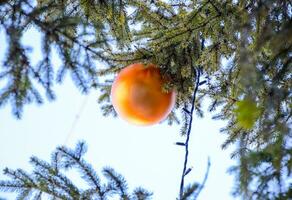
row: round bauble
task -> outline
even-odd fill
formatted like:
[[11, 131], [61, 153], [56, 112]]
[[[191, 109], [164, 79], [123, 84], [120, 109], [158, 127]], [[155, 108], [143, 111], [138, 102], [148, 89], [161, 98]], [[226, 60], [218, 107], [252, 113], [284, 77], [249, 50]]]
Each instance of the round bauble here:
[[133, 124], [140, 125], [150, 125], [158, 123], [166, 118], [171, 111], [175, 104], [175, 100], [176, 92], [173, 90], [167, 93], [162, 91], [162, 85], [166, 82], [161, 76], [159, 68], [152, 64], [145, 65], [141, 63], [135, 63], [137, 64], [132, 64], [122, 69], [115, 79], [112, 86], [111, 93], [111, 97], [112, 103], [116, 111], [120, 117]]

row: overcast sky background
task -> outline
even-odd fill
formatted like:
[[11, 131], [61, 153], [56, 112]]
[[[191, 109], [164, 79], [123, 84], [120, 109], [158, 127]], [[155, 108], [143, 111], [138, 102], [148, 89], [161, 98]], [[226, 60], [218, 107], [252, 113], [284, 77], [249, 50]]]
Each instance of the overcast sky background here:
[[[25, 106], [22, 120], [17, 120], [12, 114], [10, 104], [0, 108], [0, 171], [7, 167], [14, 169], [21, 168], [29, 171], [32, 169], [29, 163], [30, 156], [34, 155], [48, 161], [52, 152], [57, 146], [65, 144], [73, 148], [79, 140], [84, 140], [88, 145], [88, 151], [85, 157], [99, 173], [103, 166], [110, 166], [114, 168], [125, 177], [131, 190], [137, 186], [142, 186], [154, 193], [153, 200], [174, 200], [178, 195], [184, 156], [184, 147], [174, 145], [175, 142], [182, 142], [186, 139], [179, 135], [180, 125], [169, 126], [165, 123], [147, 127], [140, 127], [128, 124], [119, 118], [103, 117], [97, 102], [98, 91], [92, 91], [87, 95], [82, 95], [72, 82], [70, 75], [67, 75], [64, 84], [54, 86], [57, 97], [56, 101], [48, 102], [40, 106], [33, 104]], [[189, 166], [194, 168], [186, 178], [186, 183], [203, 180], [207, 164], [208, 155], [211, 159], [210, 173], [205, 187], [198, 199], [203, 200], [223, 199], [228, 200], [234, 199], [231, 195], [233, 184], [233, 177], [225, 172], [235, 161], [230, 159], [231, 148], [222, 151], [220, 146], [227, 136], [219, 133], [219, 129], [224, 126], [224, 122], [211, 120], [211, 115], [207, 113], [203, 119], [194, 118], [190, 143]], [[36, 63], [40, 56], [40, 36], [35, 29], [28, 30], [23, 39], [24, 44], [33, 47], [31, 63]], [[0, 31], [0, 61], [2, 61], [5, 54], [6, 43], [5, 34]], [[0, 198], [14, 199], [15, 195], [0, 192]], [[54, 68], [58, 68], [60, 61], [55, 53], [53, 57]], [[73, 182], [82, 185], [75, 173]], [[82, 106], [84, 107], [76, 122], [76, 118]], [[0, 172], [0, 180], [7, 178]], [[0, 88], [4, 87], [5, 81], [0, 82]], [[65, 143], [67, 136], [71, 132], [69, 140]]]

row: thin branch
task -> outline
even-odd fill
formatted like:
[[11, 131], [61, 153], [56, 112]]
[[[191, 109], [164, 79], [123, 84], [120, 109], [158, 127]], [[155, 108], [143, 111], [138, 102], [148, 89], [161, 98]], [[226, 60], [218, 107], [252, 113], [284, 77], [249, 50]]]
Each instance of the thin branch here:
[[208, 178], [210, 168], [211, 164], [210, 162], [210, 158], [208, 157], [207, 169], [205, 173], [205, 175], [203, 181], [200, 185], [198, 189], [198, 190], [194, 196], [194, 200], [196, 200], [202, 190], [205, 186], [205, 184]]
[[[90, 45], [85, 45], [83, 44], [75, 38], [68, 36], [67, 34], [60, 30], [56, 28], [52, 30], [56, 31], [55, 32], [60, 34], [71, 41], [87, 51], [91, 52], [94, 55], [103, 60], [107, 60], [106, 61], [108, 60], [98, 52], [91, 48]], [[50, 30], [47, 26], [46, 27], [44, 22], [32, 16], [31, 13], [27, 13], [21, 10], [21, 13], [27, 17], [38, 26], [45, 31], [50, 31]]]
[[193, 113], [195, 108], [195, 104], [196, 96], [198, 89], [199, 86], [201, 69], [197, 69], [196, 72], [196, 85], [193, 94], [192, 102], [191, 106], [192, 105], [190, 113], [190, 120], [188, 124], [187, 132], [187, 136], [185, 144], [185, 156], [184, 165], [182, 173], [180, 188], [179, 200], [180, 199], [182, 199], [184, 188], [184, 180], [186, 173], [188, 160], [189, 148], [189, 141], [191, 132], [193, 117]]
[[212, 1], [209, 1], [211, 5], [215, 8], [216, 12], [221, 15], [222, 13], [219, 9], [215, 4], [213, 1], [214, 0], [210, 0]]
[[207, 1], [199, 8], [197, 10], [193, 15], [194, 16], [191, 16], [188, 20], [188, 22], [191, 22], [202, 10], [209, 2], [210, 4], [210, 0]]
[[[196, 30], [203, 28], [210, 23], [215, 19], [221, 16], [221, 14], [216, 14], [218, 15], [215, 15], [202, 23], [197, 25], [198, 26], [187, 28], [187, 29], [180, 32], [178, 31], [173, 35], [168, 37], [162, 38], [164, 40], [158, 42], [161, 43], [162, 43], [180, 36], [187, 33], [192, 33]], [[161, 38], [162, 37], [159, 37], [151, 39], [152, 40], [156, 40]], [[177, 30], [183, 27], [179, 27], [179, 28], [172, 29], [175, 30], [175, 29]]]

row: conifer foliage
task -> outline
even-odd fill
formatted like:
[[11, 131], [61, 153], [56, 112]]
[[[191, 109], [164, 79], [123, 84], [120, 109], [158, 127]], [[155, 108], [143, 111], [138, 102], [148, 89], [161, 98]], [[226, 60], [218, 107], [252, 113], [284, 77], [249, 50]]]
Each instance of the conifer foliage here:
[[[222, 132], [227, 135], [227, 140], [221, 147], [226, 148], [231, 144], [238, 146], [231, 156], [238, 160], [238, 164], [230, 169], [236, 176], [234, 195], [239, 195], [246, 199], [287, 199], [292, 196], [292, 188], [288, 181], [291, 177], [292, 166], [291, 103], [292, 15], [292, 2], [287, 0], [136, 0], [3, 0], [0, 3], [0, 29], [5, 32], [8, 46], [4, 60], [0, 68], [0, 83], [7, 83], [0, 91], [0, 106], [10, 103], [15, 116], [20, 118], [24, 105], [32, 102], [41, 103], [45, 100], [39, 85], [44, 89], [47, 99], [51, 100], [55, 98], [53, 87], [56, 81], [61, 83], [66, 73], [70, 73], [77, 87], [83, 92], [98, 88], [102, 92], [99, 101], [105, 115], [116, 114], [110, 102], [110, 89], [113, 75], [129, 64], [138, 62], [155, 64], [160, 67], [162, 73], [170, 81], [164, 86], [164, 90], [175, 88], [177, 92], [176, 110], [183, 111], [180, 119], [173, 111], [168, 118], [169, 125], [180, 120], [182, 124], [181, 134], [187, 137], [191, 121], [190, 110], [202, 117], [204, 113], [200, 106], [206, 98], [212, 100], [208, 111], [215, 112], [214, 118], [227, 121], [226, 127], [222, 128]], [[42, 37], [42, 57], [36, 65], [32, 65], [29, 56], [29, 47], [23, 45], [21, 39], [27, 30], [33, 28], [38, 29]], [[52, 66], [52, 49], [56, 49], [62, 61], [62, 66]], [[196, 101], [193, 102], [198, 70], [201, 75]], [[196, 186], [189, 186], [190, 191]]]
[[[110, 199], [108, 198], [117, 196], [121, 199], [126, 200], [145, 200], [150, 199], [152, 193], [140, 187], [136, 188], [132, 193], [128, 192], [127, 184], [124, 178], [113, 169], [109, 167], [103, 169], [102, 173], [108, 182], [102, 183], [99, 177], [91, 165], [85, 161], [83, 157], [87, 149], [87, 148], [84, 142], [79, 142], [74, 150], [64, 147], [59, 147], [52, 155], [51, 162], [49, 163], [33, 156], [30, 161], [34, 168], [34, 170], [31, 175], [21, 169], [13, 170], [6, 168], [4, 171], [5, 174], [13, 179], [13, 181], [0, 181], [0, 189], [5, 191], [18, 193], [17, 199], [41, 199], [45, 197], [53, 199], [71, 200], [82, 199]], [[66, 172], [73, 169], [77, 169], [81, 175], [81, 177], [87, 184], [89, 188], [83, 189], [78, 188], [66, 175]]]

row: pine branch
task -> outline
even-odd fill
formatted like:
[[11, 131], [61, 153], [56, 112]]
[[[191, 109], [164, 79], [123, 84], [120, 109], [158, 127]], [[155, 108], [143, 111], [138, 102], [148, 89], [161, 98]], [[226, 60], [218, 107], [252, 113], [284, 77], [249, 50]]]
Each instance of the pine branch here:
[[[84, 142], [79, 142], [74, 150], [72, 150], [66, 147], [58, 147], [56, 151], [52, 155], [51, 163], [39, 159], [35, 157], [31, 157], [31, 163], [35, 170], [30, 174], [20, 169], [16, 170], [12, 170], [7, 168], [4, 170], [4, 174], [10, 177], [11, 180], [0, 180], [0, 191], [17, 193], [19, 199], [41, 199], [44, 193], [45, 194], [53, 199], [71, 200], [82, 199], [86, 200], [97, 199], [107, 199], [114, 193], [124, 200], [148, 200], [153, 195], [150, 192], [140, 187], [133, 190], [131, 195], [128, 194], [127, 184], [125, 179], [111, 168], [108, 167], [103, 169], [103, 172], [107, 181], [107, 183], [102, 184], [94, 169], [83, 158], [84, 154], [86, 151], [86, 146]], [[88, 187], [85, 189], [79, 189], [65, 174], [66, 171], [71, 168], [78, 169], [83, 179], [88, 182]]]
[[184, 191], [181, 198], [179, 199], [182, 200], [188, 200], [190, 196], [191, 197], [194, 193], [197, 189], [198, 189], [199, 185], [198, 183], [194, 183], [189, 185], [185, 187], [184, 186]]
[[132, 197], [133, 195], [133, 200], [148, 200], [148, 199], [150, 200], [152, 195], [154, 194], [150, 192], [144, 189], [144, 188], [139, 187], [137, 188], [133, 191]]
[[116, 173], [113, 168], [108, 167], [106, 168], [104, 168], [103, 171], [104, 176], [109, 180], [110, 180], [111, 184], [112, 184], [112, 188], [116, 188], [118, 190], [116, 191], [122, 198], [122, 199], [126, 200], [130, 198], [127, 192], [127, 186], [124, 179], [121, 175]]
[[[86, 92], [92, 87], [104, 88], [99, 102], [105, 115], [116, 114], [109, 100], [110, 84], [106, 88], [97, 83], [97, 78], [110, 74], [115, 74], [124, 66], [134, 62], [151, 62], [160, 67], [163, 74], [170, 78], [171, 83], [164, 88], [176, 87], [177, 91], [176, 109], [183, 107], [183, 119], [182, 134], [190, 138], [189, 128], [192, 115], [189, 101], [194, 99], [193, 93], [195, 89], [192, 66], [201, 66], [208, 79], [207, 84], [199, 83], [201, 95], [196, 97], [194, 108], [201, 115], [200, 106], [205, 97], [211, 99], [210, 111], [216, 111], [214, 118], [228, 121], [226, 127], [221, 130], [228, 136], [223, 148], [230, 144], [240, 144], [231, 156], [239, 160], [238, 170], [234, 170], [239, 177], [236, 181], [237, 195], [253, 195], [249, 198], [287, 198], [291, 192], [284, 182], [291, 177], [291, 150], [286, 150], [291, 141], [291, 43], [291, 1], [284, 0], [256, 1], [226, 1], [214, 0], [156, 1], [124, 0], [100, 1], [84, 0], [62, 1], [46, 0], [36, 6], [32, 0], [1, 0], [0, 5], [0, 28], [8, 39], [6, 52], [0, 71], [0, 81], [7, 84], [0, 91], [0, 107], [11, 102], [13, 114], [20, 118], [24, 105], [34, 102], [39, 104], [45, 101], [35, 85], [36, 80], [44, 90], [49, 100], [55, 99], [53, 88], [54, 81], [61, 82], [66, 72], [70, 71], [73, 79], [82, 92]], [[7, 186], [16, 187], [20, 194], [19, 198], [32, 196], [26, 187], [42, 186], [40, 192], [58, 195], [62, 199], [73, 199], [73, 194], [88, 199], [98, 196], [96, 188], [88, 188], [83, 194], [75, 188], [62, 172], [65, 168], [78, 168], [88, 183], [92, 183], [94, 176], [89, 175], [93, 169], [82, 161], [78, 153], [63, 157], [63, 162], [58, 162], [58, 154], [52, 155], [52, 163], [47, 163], [37, 159], [32, 159], [32, 163], [36, 168], [34, 184], [23, 171], [10, 171], [9, 175], [18, 180], [15, 184], [7, 182]], [[29, 49], [22, 44], [23, 35], [33, 26], [38, 29], [43, 37], [41, 43], [43, 57], [36, 66], [31, 66]], [[54, 68], [50, 59], [52, 47], [56, 48], [62, 61], [62, 65], [54, 76]], [[122, 190], [115, 184], [109, 184], [109, 188], [102, 188], [105, 194]], [[104, 61], [107, 66], [98, 71], [95, 64], [95, 60]], [[182, 175], [186, 176], [191, 170], [187, 165], [188, 152]], [[199, 47], [198, 40], [206, 38], [205, 48]], [[262, 163], [269, 164], [269, 171], [263, 170]], [[176, 144], [187, 148], [185, 141]], [[134, 10], [132, 14], [126, 12], [129, 7]], [[250, 187], [255, 181], [259, 187]], [[170, 119], [175, 119], [174, 115], [170, 115]], [[289, 174], [281, 173], [289, 170]], [[223, 59], [228, 64], [222, 64]], [[190, 191], [195, 187], [189, 187]]]
[[100, 197], [104, 197], [104, 193], [102, 190], [100, 185], [100, 181], [97, 175], [90, 164], [86, 163], [81, 157], [84, 150], [79, 150], [83, 148], [84, 144], [83, 142], [82, 142], [77, 145], [77, 151], [73, 152], [69, 149], [65, 147], [61, 147], [57, 149], [61, 160], [64, 159], [63, 162], [65, 163], [65, 167], [68, 168], [76, 166], [80, 171], [83, 174], [82, 177], [84, 179], [89, 183], [87, 184], [94, 186], [96, 190]]

